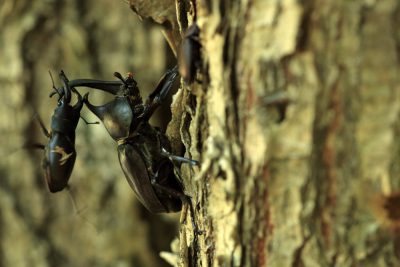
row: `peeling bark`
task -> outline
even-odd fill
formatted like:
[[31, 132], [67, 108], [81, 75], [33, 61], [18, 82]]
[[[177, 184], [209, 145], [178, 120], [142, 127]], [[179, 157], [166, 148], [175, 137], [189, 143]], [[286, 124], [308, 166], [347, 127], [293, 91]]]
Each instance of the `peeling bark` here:
[[[197, 1], [196, 10], [202, 48], [203, 68], [199, 70], [200, 82], [189, 86], [184, 85], [174, 103], [181, 113], [175, 114], [175, 118], [190, 118], [181, 123], [181, 136], [188, 156], [201, 161], [200, 169], [186, 170], [185, 188], [196, 206], [196, 217], [203, 232], [196, 243], [187, 236], [193, 236], [191, 227], [182, 227], [181, 234], [180, 260], [174, 264], [180, 266], [392, 266], [398, 265], [399, 246], [397, 209], [398, 187], [398, 131], [399, 111], [398, 2], [384, 1], [370, 3], [339, 1], [285, 1], [277, 3], [261, 1]], [[271, 105], [277, 94], [289, 97], [284, 105]]]

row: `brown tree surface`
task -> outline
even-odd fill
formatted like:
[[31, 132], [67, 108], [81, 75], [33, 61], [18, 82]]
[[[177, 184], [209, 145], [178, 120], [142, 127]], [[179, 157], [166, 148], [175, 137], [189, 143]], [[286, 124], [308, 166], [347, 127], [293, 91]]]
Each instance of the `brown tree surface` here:
[[[71, 184], [80, 213], [75, 211], [67, 193], [51, 195], [45, 189], [39, 164], [40, 153], [25, 151], [11, 152], [27, 141], [44, 140], [32, 119], [33, 105], [48, 122], [56, 101], [46, 99], [52, 85], [46, 74], [48, 68], [64, 69], [70, 77], [91, 77], [111, 79], [113, 71], [135, 71], [141, 88], [152, 88], [166, 66], [174, 64], [155, 29], [149, 27], [149, 22], [163, 24], [163, 33], [175, 54], [186, 29], [195, 22], [199, 27], [202, 59], [195, 84], [181, 84], [171, 105], [172, 119], [167, 131], [176, 153], [186, 150], [185, 156], [201, 161], [199, 167], [182, 166], [183, 185], [195, 208], [195, 214], [185, 213], [171, 252], [162, 252], [162, 257], [175, 266], [400, 266], [400, 181], [399, 177], [400, 143], [400, 87], [399, 83], [400, 47], [400, 2], [395, 0], [367, 1], [328, 0], [284, 1], [206, 1], [140, 1], [130, 0], [129, 7], [144, 20], [140, 23], [134, 21], [136, 16], [124, 2], [76, 1], [58, 4], [47, 2], [28, 3], [7, 1], [0, 5], [0, 82], [1, 89], [0, 121], [2, 153], [0, 199], [0, 266], [160, 266], [159, 250], [170, 250], [157, 242], [168, 242], [174, 236], [172, 218], [161, 215], [150, 216], [136, 201], [119, 168], [115, 145], [101, 126], [80, 125], [77, 134], [78, 157]], [[194, 239], [190, 216], [194, 217], [203, 234]], [[90, 97], [101, 103], [105, 100], [93, 93]]]
[[196, 217], [200, 227], [204, 232], [195, 243], [191, 240], [192, 228], [183, 228], [180, 236], [182, 257], [177, 259], [177, 265], [206, 266], [398, 266], [400, 254], [399, 221], [399, 162], [400, 88], [399, 83], [400, 5], [398, 1], [197, 1], [190, 6], [187, 21], [191, 21], [194, 13], [201, 32], [203, 67], [200, 78], [201, 82], [181, 89], [174, 102], [183, 114], [175, 114], [180, 121], [181, 136], [189, 155], [201, 161], [201, 167], [187, 174], [185, 182], [187, 192], [197, 207]]

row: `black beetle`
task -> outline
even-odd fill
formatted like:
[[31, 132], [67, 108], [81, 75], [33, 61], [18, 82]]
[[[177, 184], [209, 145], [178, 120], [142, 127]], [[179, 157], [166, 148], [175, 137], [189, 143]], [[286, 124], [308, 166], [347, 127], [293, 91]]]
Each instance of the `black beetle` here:
[[170, 143], [166, 136], [157, 128], [150, 125], [148, 121], [155, 111], [161, 104], [170, 90], [178, 74], [177, 66], [166, 72], [144, 104], [136, 82], [131, 73], [124, 79], [119, 72], [114, 74], [120, 81], [106, 81], [87, 79], [78, 79], [69, 81], [69, 86], [74, 87], [82, 86], [102, 90], [115, 95], [114, 100], [102, 106], [95, 106], [90, 103], [86, 94], [83, 100], [85, 104], [103, 123], [109, 134], [118, 144], [118, 154], [121, 167], [129, 184], [142, 204], [150, 211], [154, 213], [176, 212], [182, 209], [182, 202], [187, 202], [193, 211], [187, 196], [183, 192], [180, 182], [174, 171], [174, 161], [189, 163], [194, 165], [198, 162], [170, 154]]
[[[60, 191], [68, 186], [68, 181], [71, 175], [74, 165], [76, 157], [75, 144], [75, 132], [80, 116], [80, 112], [83, 106], [83, 98], [76, 90], [72, 90], [68, 84], [68, 80], [63, 71], [61, 71], [59, 75], [63, 85], [63, 89], [58, 89], [53, 85], [54, 92], [50, 96], [57, 94], [59, 95], [58, 103], [51, 120], [51, 131], [49, 132], [46, 128], [42, 120], [37, 116], [39, 122], [42, 130], [46, 136], [50, 139], [47, 145], [36, 144], [35, 147], [45, 150], [45, 155], [42, 164], [46, 181], [49, 189], [52, 193]], [[77, 103], [73, 106], [70, 105], [72, 91], [77, 94], [78, 99]]]
[[201, 56], [200, 52], [201, 46], [199, 39], [199, 35], [200, 31], [198, 26], [194, 23], [187, 29], [180, 45], [179, 54], [178, 53], [179, 71], [181, 76], [187, 84], [193, 83], [196, 77], [196, 73], [201, 63]]

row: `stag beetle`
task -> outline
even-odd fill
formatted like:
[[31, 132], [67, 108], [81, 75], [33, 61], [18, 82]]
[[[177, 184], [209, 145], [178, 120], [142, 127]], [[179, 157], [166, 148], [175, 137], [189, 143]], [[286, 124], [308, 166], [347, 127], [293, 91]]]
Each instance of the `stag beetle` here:
[[124, 79], [120, 73], [113, 73], [120, 81], [106, 81], [87, 79], [80, 79], [72, 80], [67, 84], [72, 87], [87, 87], [104, 91], [116, 96], [113, 101], [101, 106], [95, 106], [90, 103], [86, 94], [83, 100], [85, 104], [102, 122], [109, 134], [118, 144], [117, 150], [121, 167], [129, 184], [142, 204], [152, 213], [176, 212], [182, 209], [182, 202], [188, 203], [193, 215], [193, 209], [187, 197], [183, 192], [181, 185], [174, 171], [174, 162], [183, 162], [195, 165], [196, 161], [170, 154], [170, 143], [166, 136], [157, 128], [150, 125], [148, 121], [155, 111], [166, 97], [178, 75], [177, 65], [162, 77], [154, 91], [149, 96], [147, 101], [143, 103], [137, 84], [131, 73]]
[[[83, 106], [83, 97], [75, 90], [70, 88], [68, 79], [62, 70], [59, 75], [63, 85], [62, 89], [58, 89], [55, 87], [53, 81], [53, 91], [50, 95], [51, 98], [55, 93], [59, 95], [58, 103], [51, 120], [51, 133], [47, 130], [42, 120], [37, 116], [41, 128], [45, 135], [50, 139], [47, 145], [37, 144], [34, 146], [45, 151], [45, 156], [43, 160], [42, 165], [45, 174], [45, 178], [49, 189], [52, 193], [60, 191], [68, 186], [68, 181], [72, 172], [76, 158], [75, 143], [75, 132], [80, 116], [80, 112]], [[77, 103], [73, 106], [70, 105], [72, 91], [77, 94], [78, 99]]]

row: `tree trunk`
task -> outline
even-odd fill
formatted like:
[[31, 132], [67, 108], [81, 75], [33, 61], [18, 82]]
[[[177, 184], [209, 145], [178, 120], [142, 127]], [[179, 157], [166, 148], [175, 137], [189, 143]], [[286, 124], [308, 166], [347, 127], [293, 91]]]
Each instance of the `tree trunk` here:
[[279, 2], [257, 1], [197, 1], [184, 13], [178, 8], [178, 19], [188, 15], [183, 21], [192, 21], [196, 13], [202, 48], [202, 67], [198, 76], [200, 82], [182, 88], [175, 97], [173, 112], [189, 157], [200, 160], [200, 168], [185, 169], [185, 192], [192, 197], [197, 224], [203, 232], [196, 241], [188, 219], [180, 233], [180, 257], [173, 259], [171, 254], [163, 254], [173, 264], [179, 266], [396, 266], [400, 264], [399, 208], [400, 194], [399, 173], [400, 145], [398, 137], [400, 126], [399, 55], [400, 50], [400, 5], [398, 1], [283, 1]]

